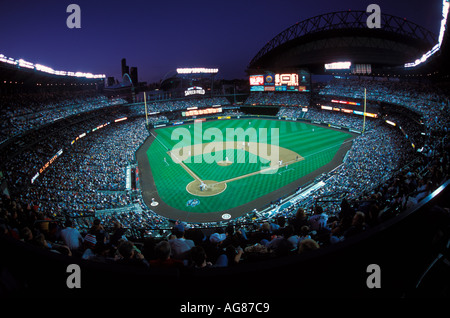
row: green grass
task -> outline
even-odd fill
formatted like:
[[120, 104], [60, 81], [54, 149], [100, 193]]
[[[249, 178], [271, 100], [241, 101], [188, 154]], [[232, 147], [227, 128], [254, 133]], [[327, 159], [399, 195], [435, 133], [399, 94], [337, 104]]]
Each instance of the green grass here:
[[[227, 128], [241, 128], [246, 129], [253, 126], [258, 132], [260, 128], [266, 128], [268, 133], [274, 128], [279, 128], [279, 146], [295, 151], [306, 159], [290, 164], [287, 170], [283, 167], [274, 174], [258, 174], [228, 183], [227, 188], [223, 193], [210, 197], [196, 197], [186, 192], [186, 185], [193, 180], [181, 165], [174, 163], [167, 153], [167, 148], [183, 146], [178, 140], [171, 140], [172, 131], [180, 126], [167, 127], [156, 130], [158, 141], [153, 142], [147, 151], [148, 158], [157, 190], [160, 196], [168, 205], [181, 210], [198, 213], [204, 213], [224, 211], [252, 201], [286, 185], [322, 167], [331, 161], [344, 141], [352, 137], [349, 133], [337, 131], [300, 122], [252, 119], [250, 126], [248, 119], [202, 122], [203, 130], [213, 127], [219, 129], [225, 137]], [[191, 158], [191, 163], [185, 163], [197, 176], [204, 180], [210, 180], [221, 181], [257, 171], [268, 162], [256, 156], [256, 163], [248, 163], [251, 156], [255, 156], [243, 150], [237, 149], [235, 153], [235, 159], [245, 160], [246, 164], [233, 164], [229, 166], [219, 166], [215, 163], [195, 163], [195, 158]], [[208, 140], [201, 140], [198, 135], [194, 139], [194, 125], [192, 124], [190, 130], [188, 124], [181, 127], [188, 129], [191, 134], [194, 144], [211, 142]], [[200, 205], [193, 207], [186, 206], [186, 201], [194, 198], [200, 199]], [[258, 142], [272, 143], [270, 134], [267, 140], [258, 139]], [[163, 161], [165, 156], [167, 164]]]
[[[227, 157], [236, 159], [233, 167], [229, 166], [221, 166], [214, 163], [209, 164], [205, 162], [202, 164], [195, 163], [197, 158], [203, 156], [195, 156], [191, 159], [191, 163], [186, 163], [187, 167], [191, 169], [198, 177], [204, 180], [224, 181], [261, 170], [263, 168], [268, 166], [269, 161], [258, 156], [241, 149], [234, 149], [236, 150], [218, 151], [212, 154], [223, 160]], [[233, 155], [229, 152], [235, 153]]]

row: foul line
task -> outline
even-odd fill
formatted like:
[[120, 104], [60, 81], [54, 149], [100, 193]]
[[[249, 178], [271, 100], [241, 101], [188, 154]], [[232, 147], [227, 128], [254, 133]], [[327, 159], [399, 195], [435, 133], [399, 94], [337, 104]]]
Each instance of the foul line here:
[[[293, 160], [286, 162], [281, 165], [275, 164], [267, 168], [243, 175], [226, 180], [220, 181], [216, 183], [212, 184], [213, 185], [217, 184], [228, 183], [250, 177], [267, 171], [276, 169], [278, 170], [292, 163], [299, 162], [303, 160], [308, 157], [315, 155], [336, 147], [340, 147], [345, 144], [349, 142], [353, 142], [353, 138], [352, 140], [345, 141], [342, 143], [331, 146], [311, 154], [304, 157], [302, 156], [297, 160]], [[173, 156], [178, 160], [180, 164], [186, 171], [190, 175], [196, 180], [203, 182], [194, 172], [185, 165], [183, 161], [178, 158], [174, 153]], [[171, 151], [167, 151], [168, 155], [171, 156]]]
[[217, 182], [216, 184], [227, 183], [238, 180], [246, 178], [254, 175], [259, 174], [266, 171], [273, 170], [279, 170], [283, 167], [292, 163], [299, 162], [303, 160], [304, 160], [303, 156], [302, 159], [296, 160], [292, 160], [288, 162], [282, 164], [281, 166], [277, 164], [271, 166], [261, 170], [255, 171], [255, 172], [243, 175], [237, 177], [222, 181]]
[[167, 152], [170, 158], [173, 154], [173, 158], [174, 157], [178, 160], [180, 165], [195, 179], [201, 182], [203, 182], [194, 172], [187, 167], [181, 159], [180, 159], [174, 154], [170, 151]]

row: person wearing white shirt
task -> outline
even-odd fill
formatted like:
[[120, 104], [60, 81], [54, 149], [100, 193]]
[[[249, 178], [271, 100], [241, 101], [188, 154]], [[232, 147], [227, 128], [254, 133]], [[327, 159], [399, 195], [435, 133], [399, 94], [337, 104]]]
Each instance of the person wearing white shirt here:
[[82, 241], [83, 243], [83, 238], [80, 233], [77, 229], [72, 227], [73, 225], [72, 221], [68, 220], [65, 223], [65, 227], [61, 232], [61, 236], [66, 245], [67, 245], [72, 252], [77, 250], [80, 248]]

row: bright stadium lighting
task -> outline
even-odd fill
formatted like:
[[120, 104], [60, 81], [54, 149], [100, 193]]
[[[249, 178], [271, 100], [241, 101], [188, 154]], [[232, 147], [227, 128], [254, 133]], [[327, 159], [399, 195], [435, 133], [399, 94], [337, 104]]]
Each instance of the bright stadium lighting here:
[[216, 68], [177, 68], [177, 73], [180, 74], [213, 74], [218, 73], [218, 69]]
[[106, 74], [99, 74], [95, 75], [91, 73], [75, 72], [60, 71], [56, 71], [49, 67], [39, 64], [34, 64], [30, 62], [20, 59], [17, 60], [10, 57], [8, 59], [4, 54], [0, 54], [0, 62], [7, 63], [7, 64], [16, 65], [21, 68], [22, 67], [54, 75], [65, 76], [70, 76], [90, 78], [106, 78]]
[[443, 9], [442, 14], [443, 18], [441, 21], [441, 25], [439, 37], [438, 42], [439, 40], [439, 47], [441, 46], [446, 28], [446, 25], [449, 11], [450, 7], [450, 2], [447, 0], [443, 0]]
[[28, 62], [22, 59], [20, 59], [18, 60], [19, 64], [19, 67], [23, 67], [27, 68], [34, 69], [34, 67], [33, 63]]
[[348, 62], [337, 62], [326, 64], [325, 65], [325, 69], [328, 70], [333, 70], [350, 69], [352, 64], [353, 63], [346, 61]]
[[450, 7], [450, 3], [449, 0], [443, 0], [443, 6], [442, 15], [441, 26], [438, 40], [438, 44], [435, 45], [431, 50], [426, 53], [420, 58], [418, 59], [414, 62], [405, 64], [404, 67], [407, 68], [415, 67], [427, 61], [429, 57], [430, 57], [440, 50], [446, 29], [447, 20]]
[[392, 122], [393, 121], [386, 120], [385, 122], [390, 125], [395, 126], [396, 126], [396, 123]]

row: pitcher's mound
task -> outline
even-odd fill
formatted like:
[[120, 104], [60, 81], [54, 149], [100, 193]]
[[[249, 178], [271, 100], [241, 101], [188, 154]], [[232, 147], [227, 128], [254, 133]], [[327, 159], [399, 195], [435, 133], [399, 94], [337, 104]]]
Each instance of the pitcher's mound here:
[[228, 166], [232, 164], [232, 162], [230, 161], [219, 161], [216, 163], [220, 166]]
[[206, 186], [205, 186], [202, 191], [201, 187], [201, 182], [197, 180], [195, 180], [191, 182], [186, 186], [187, 193], [188, 192], [193, 195], [200, 196], [213, 196], [221, 193], [225, 190], [227, 186], [226, 183], [219, 183], [215, 181], [211, 180], [207, 180], [203, 181]]

